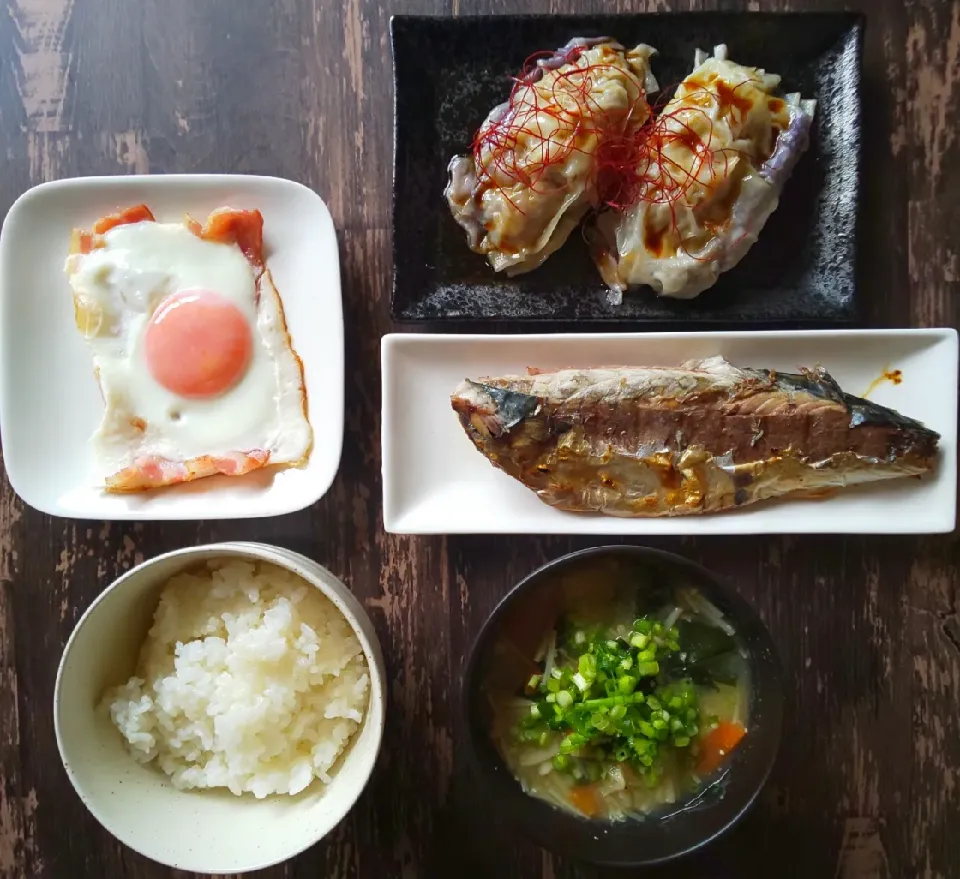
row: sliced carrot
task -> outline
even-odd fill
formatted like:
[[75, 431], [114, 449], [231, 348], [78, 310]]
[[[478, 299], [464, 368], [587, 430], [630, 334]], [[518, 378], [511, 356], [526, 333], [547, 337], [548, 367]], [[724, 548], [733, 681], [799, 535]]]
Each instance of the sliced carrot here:
[[746, 730], [741, 724], [733, 722], [722, 722], [701, 740], [699, 761], [697, 767], [697, 773], [702, 776], [711, 774], [718, 768], [746, 734]]
[[588, 817], [594, 817], [600, 810], [600, 802], [597, 785], [595, 784], [575, 786], [570, 792], [568, 797], [573, 806], [584, 815]]

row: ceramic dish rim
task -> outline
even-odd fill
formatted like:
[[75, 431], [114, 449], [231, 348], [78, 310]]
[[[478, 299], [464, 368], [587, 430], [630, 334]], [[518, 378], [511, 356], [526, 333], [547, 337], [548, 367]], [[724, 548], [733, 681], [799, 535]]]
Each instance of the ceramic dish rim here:
[[[452, 343], [468, 345], [472, 342], [489, 344], [544, 343], [559, 345], [569, 342], [586, 343], [629, 342], [680, 343], [694, 339], [730, 340], [749, 344], [755, 341], [775, 341], [780, 339], [815, 340], [910, 338], [928, 341], [930, 347], [942, 346], [955, 376], [958, 368], [958, 331], [951, 327], [865, 329], [849, 328], [790, 330], [736, 330], [679, 332], [499, 333], [463, 333], [392, 332], [381, 339], [381, 462], [383, 526], [387, 533], [414, 535], [443, 534], [547, 534], [601, 537], [650, 538], [675, 535], [848, 534], [882, 533], [862, 525], [839, 530], [834, 522], [821, 529], [806, 526], [795, 530], [754, 527], [741, 529], [725, 524], [724, 513], [710, 514], [708, 525], [691, 529], [688, 523], [707, 521], [707, 515], [654, 518], [647, 520], [604, 517], [604, 529], [585, 530], [573, 519], [557, 524], [544, 523], [538, 519], [530, 529], [522, 530], [512, 525], [502, 529], [494, 525], [441, 527], [416, 522], [412, 527], [402, 524], [410, 511], [398, 491], [392, 449], [398, 441], [393, 430], [398, 402], [394, 387], [397, 358], [405, 347], [435, 346]], [[926, 534], [951, 533], [957, 526], [957, 491], [955, 483], [949, 491], [950, 516], [944, 513], [943, 523], [918, 530], [891, 527], [882, 534]], [[661, 529], [655, 526], [626, 531], [625, 522], [664, 522], [668, 524]], [[955, 418], [943, 436], [956, 444], [958, 438], [958, 425]]]
[[[72, 788], [87, 810], [110, 836], [149, 860], [177, 869], [213, 874], [231, 875], [259, 870], [285, 862], [326, 838], [345, 820], [369, 784], [378, 763], [382, 746], [387, 714], [386, 669], [381, 646], [373, 624], [359, 600], [344, 582], [323, 565], [298, 552], [280, 546], [254, 541], [223, 541], [178, 548], [146, 559], [118, 576], [96, 597], [78, 619], [65, 643], [58, 663], [53, 692], [53, 723], [58, 754]], [[345, 799], [342, 813], [324, 834], [308, 841], [278, 858], [269, 857], [262, 862], [237, 868], [209, 870], [169, 863], [117, 836], [79, 783], [64, 750], [64, 738], [61, 723], [62, 706], [61, 691], [62, 680], [69, 656], [81, 629], [109, 595], [159, 563], [176, 558], [184, 558], [184, 568], [189, 567], [193, 555], [197, 563], [207, 559], [251, 559], [276, 565], [294, 574], [331, 601], [350, 626], [360, 643], [367, 661], [370, 689], [364, 724], [370, 723], [373, 731], [371, 758], [354, 777], [355, 793]], [[339, 773], [334, 776], [333, 784], [342, 777]], [[204, 791], [192, 791], [194, 795], [203, 796]], [[359, 735], [362, 726], [353, 733]]]
[[[635, 860], [582, 858], [590, 863], [605, 866], [651, 867], [671, 862], [704, 848], [729, 831], [746, 815], [765, 786], [776, 762], [782, 742], [785, 699], [783, 664], [770, 631], [753, 604], [743, 597], [728, 578], [691, 559], [673, 552], [641, 544], [608, 544], [604, 543], [573, 551], [552, 559], [527, 574], [502, 597], [484, 620], [470, 647], [460, 681], [459, 713], [466, 732], [467, 757], [471, 770], [483, 783], [489, 797], [493, 798], [492, 770], [483, 762], [477, 741], [485, 736], [473, 722], [473, 684], [479, 684], [481, 654], [513, 600], [558, 569], [577, 561], [611, 552], [661, 562], [693, 574], [723, 596], [724, 602], [733, 606], [739, 621], [750, 628], [760, 643], [751, 651], [750, 672], [760, 666], [755, 654], [762, 650], [769, 656], [765, 663], [767, 699], [763, 707], [765, 741], [771, 743], [755, 788], [725, 824], [704, 839], [671, 855], [651, 860]], [[532, 822], [536, 813], [540, 816], [558, 815], [558, 822], [580, 820], [525, 792], [486, 735], [493, 752], [515, 787], [515, 793], [503, 794], [516, 803], [527, 803], [526, 808], [518, 806]]]
[[[329, 233], [331, 245], [330, 273], [337, 281], [336, 296], [331, 297], [338, 318], [327, 326], [325, 341], [336, 347], [337, 370], [341, 380], [336, 383], [334, 405], [325, 407], [325, 411], [333, 411], [339, 423], [339, 431], [324, 431], [324, 446], [321, 476], [312, 490], [288, 490], [289, 499], [277, 504], [266, 514], [257, 512], [257, 496], [238, 504], [224, 502], [214, 516], [175, 509], [183, 506], [175, 501], [162, 510], [125, 507], [111, 512], [105, 521], [198, 521], [209, 518], [232, 519], [257, 518], [298, 512], [314, 504], [327, 494], [338, 474], [342, 458], [345, 411], [344, 379], [346, 366], [344, 313], [342, 298], [342, 282], [337, 233], [328, 205], [316, 191], [299, 181], [273, 175], [225, 173], [197, 173], [92, 175], [44, 181], [29, 188], [17, 197], [0, 225], [0, 281], [3, 265], [10, 259], [8, 239], [3, 233], [21, 222], [20, 217], [36, 199], [55, 198], [62, 192], [124, 189], [139, 187], [158, 189], [180, 186], [197, 190], [212, 186], [265, 186], [277, 190], [294, 190], [312, 202], [318, 221]], [[44, 514], [69, 519], [87, 518], [105, 511], [68, 511], [59, 504], [36, 496], [30, 485], [21, 479], [24, 462], [14, 457], [12, 468], [6, 455], [4, 464], [11, 487], [22, 502]], [[9, 381], [0, 358], [0, 446], [11, 428], [5, 426], [10, 419], [11, 397], [5, 390]], [[10, 315], [9, 293], [0, 288], [0, 339], [6, 337]], [[314, 432], [314, 442], [309, 455], [317, 454], [317, 435], [321, 428], [314, 423], [315, 409], [307, 395], [307, 418]], [[303, 351], [314, 344], [307, 333], [306, 344], [300, 342], [296, 354], [302, 360]], [[299, 468], [281, 467], [294, 475]], [[155, 491], [177, 490], [175, 485]], [[289, 308], [285, 308], [285, 318], [289, 324]]]
[[[594, 315], [582, 317], [541, 315], [438, 315], [423, 317], [407, 313], [412, 303], [401, 304], [398, 294], [398, 251], [396, 230], [402, 219], [398, 207], [400, 132], [400, 78], [396, 60], [397, 31], [406, 27], [441, 26], [467, 28], [481, 21], [499, 20], [533, 24], [543, 21], [572, 25], [598, 18], [650, 19], [654, 18], [705, 19], [712, 17], [768, 19], [781, 26], [789, 21], [817, 17], [834, 21], [854, 40], [858, 61], [855, 78], [850, 87], [856, 98], [856, 114], [862, 126], [865, 99], [863, 92], [863, 57], [867, 15], [858, 9], [773, 10], [701, 10], [568, 12], [557, 14], [534, 12], [448, 14], [394, 13], [389, 17], [389, 39], [392, 74], [392, 111], [391, 221], [395, 231], [391, 245], [392, 261], [389, 308], [390, 317], [398, 325], [412, 327], [436, 327], [442, 331], [460, 324], [475, 328], [516, 321], [526, 326], [547, 325], [560, 329], [585, 324], [598, 331], [608, 328], [672, 329], [691, 324], [685, 317], [638, 315]], [[794, 327], [853, 328], [860, 322], [863, 311], [859, 266], [862, 250], [863, 225], [859, 220], [864, 158], [864, 137], [858, 133], [853, 150], [852, 169], [856, 180], [853, 213], [853, 229], [850, 252], [852, 289], [848, 302], [831, 315], [753, 317], [745, 319], [721, 316], [693, 319], [692, 324], [701, 330], [730, 329], [755, 325], [772, 329], [779, 325]]]

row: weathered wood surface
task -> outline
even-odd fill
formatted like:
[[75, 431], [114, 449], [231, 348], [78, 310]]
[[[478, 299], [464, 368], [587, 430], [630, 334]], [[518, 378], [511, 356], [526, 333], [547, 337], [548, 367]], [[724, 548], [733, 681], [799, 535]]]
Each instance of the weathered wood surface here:
[[[343, 577], [366, 604], [379, 631], [390, 667], [389, 722], [381, 763], [369, 790], [332, 838], [264, 877], [593, 877], [607, 874], [502, 838], [473, 797], [459, 751], [454, 702], [465, 647], [500, 594], [532, 567], [586, 541], [561, 539], [414, 539], [384, 535], [380, 515], [378, 338], [389, 329], [391, 102], [388, 23], [391, 12], [569, 11], [710, 8], [840, 8], [839, 2], [577, 2], [305, 0], [7, 0], [0, 14], [0, 211], [32, 184], [67, 176], [139, 172], [236, 172], [280, 175], [304, 182], [325, 197], [340, 231], [347, 334], [347, 424], [341, 472], [327, 498], [307, 512], [265, 521], [125, 525], [55, 520], [23, 507], [4, 481], [0, 487], [0, 877], [160, 877], [177, 875], [125, 849], [100, 828], [74, 795], [57, 757], [51, 715], [53, 680], [60, 651], [75, 621], [105, 584], [136, 561], [174, 547], [217, 539], [255, 538], [302, 549]], [[787, 718], [781, 757], [759, 804], [741, 826], [698, 861], [669, 871], [671, 876], [884, 878], [960, 876], [960, 635], [956, 537], [940, 538], [750, 538], [659, 541], [735, 578], [771, 627], [787, 669]], [[960, 231], [960, 0], [859, 0], [867, 15], [866, 64], [867, 130], [861, 278], [870, 326], [957, 326]]]

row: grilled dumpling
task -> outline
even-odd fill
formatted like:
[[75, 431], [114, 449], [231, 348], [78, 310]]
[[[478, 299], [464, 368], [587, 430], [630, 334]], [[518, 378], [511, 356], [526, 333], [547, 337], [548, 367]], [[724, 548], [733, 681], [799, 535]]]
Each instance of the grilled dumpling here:
[[607, 38], [574, 39], [550, 58], [538, 60], [536, 67], [517, 81], [508, 101], [494, 109], [478, 131], [472, 155], [454, 157], [449, 166], [449, 182], [444, 192], [455, 220], [465, 229], [470, 249], [487, 256], [494, 269], [513, 275], [534, 269], [561, 246], [589, 209], [597, 204], [597, 154], [607, 140], [628, 137], [646, 122], [651, 112], [645, 96], [658, 87], [649, 70], [649, 59], [655, 50], [642, 44], [629, 51]]
[[646, 284], [663, 296], [692, 298], [715, 283], [719, 275], [738, 263], [754, 243], [769, 216], [776, 208], [782, 187], [807, 143], [816, 103], [793, 93], [782, 98], [774, 94], [780, 77], [727, 60], [726, 46], [718, 46], [711, 58], [698, 51], [695, 69], [679, 86], [676, 93], [652, 125], [636, 169], [637, 190], [632, 207], [622, 213], [609, 211], [598, 218], [593, 252], [602, 275], [618, 302], [623, 289]]

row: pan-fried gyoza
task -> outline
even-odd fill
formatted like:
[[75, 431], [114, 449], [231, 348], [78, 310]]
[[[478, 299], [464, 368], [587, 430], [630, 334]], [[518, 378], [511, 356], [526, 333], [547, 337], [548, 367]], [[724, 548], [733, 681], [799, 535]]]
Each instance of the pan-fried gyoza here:
[[608, 38], [576, 39], [546, 58], [542, 58], [517, 79], [508, 101], [493, 109], [476, 137], [472, 154], [453, 158], [449, 166], [449, 180], [445, 193], [455, 220], [465, 229], [470, 249], [487, 256], [494, 270], [517, 274], [536, 268], [567, 239], [589, 209], [598, 205], [598, 160], [609, 145], [631, 137], [649, 118], [648, 92], [657, 89], [648, 67], [652, 48], [641, 44], [630, 51]]
[[794, 93], [778, 96], [779, 75], [729, 61], [726, 46], [717, 46], [712, 57], [698, 50], [694, 68], [658, 114], [647, 100], [658, 88], [648, 63], [655, 50], [642, 44], [629, 51], [607, 38], [574, 40], [518, 77], [508, 100], [491, 111], [475, 138], [473, 154], [452, 159], [445, 194], [455, 220], [465, 229], [470, 248], [487, 256], [494, 269], [512, 275], [535, 269], [559, 248], [583, 219], [595, 262], [616, 304], [629, 287], [648, 286], [661, 296], [694, 298], [745, 256], [778, 204], [782, 188], [808, 143], [816, 102]]
[[816, 102], [791, 94], [779, 98], [774, 92], [780, 81], [778, 76], [728, 61], [725, 46], [718, 46], [713, 57], [698, 56], [696, 68], [682, 83], [651, 127], [635, 168], [636, 190], [631, 206], [621, 212], [609, 210], [598, 217], [594, 248], [595, 261], [609, 287], [618, 294], [632, 286], [647, 285], [663, 296], [691, 298], [713, 285], [721, 273], [735, 266], [747, 253], [778, 204], [781, 189], [807, 144]]

